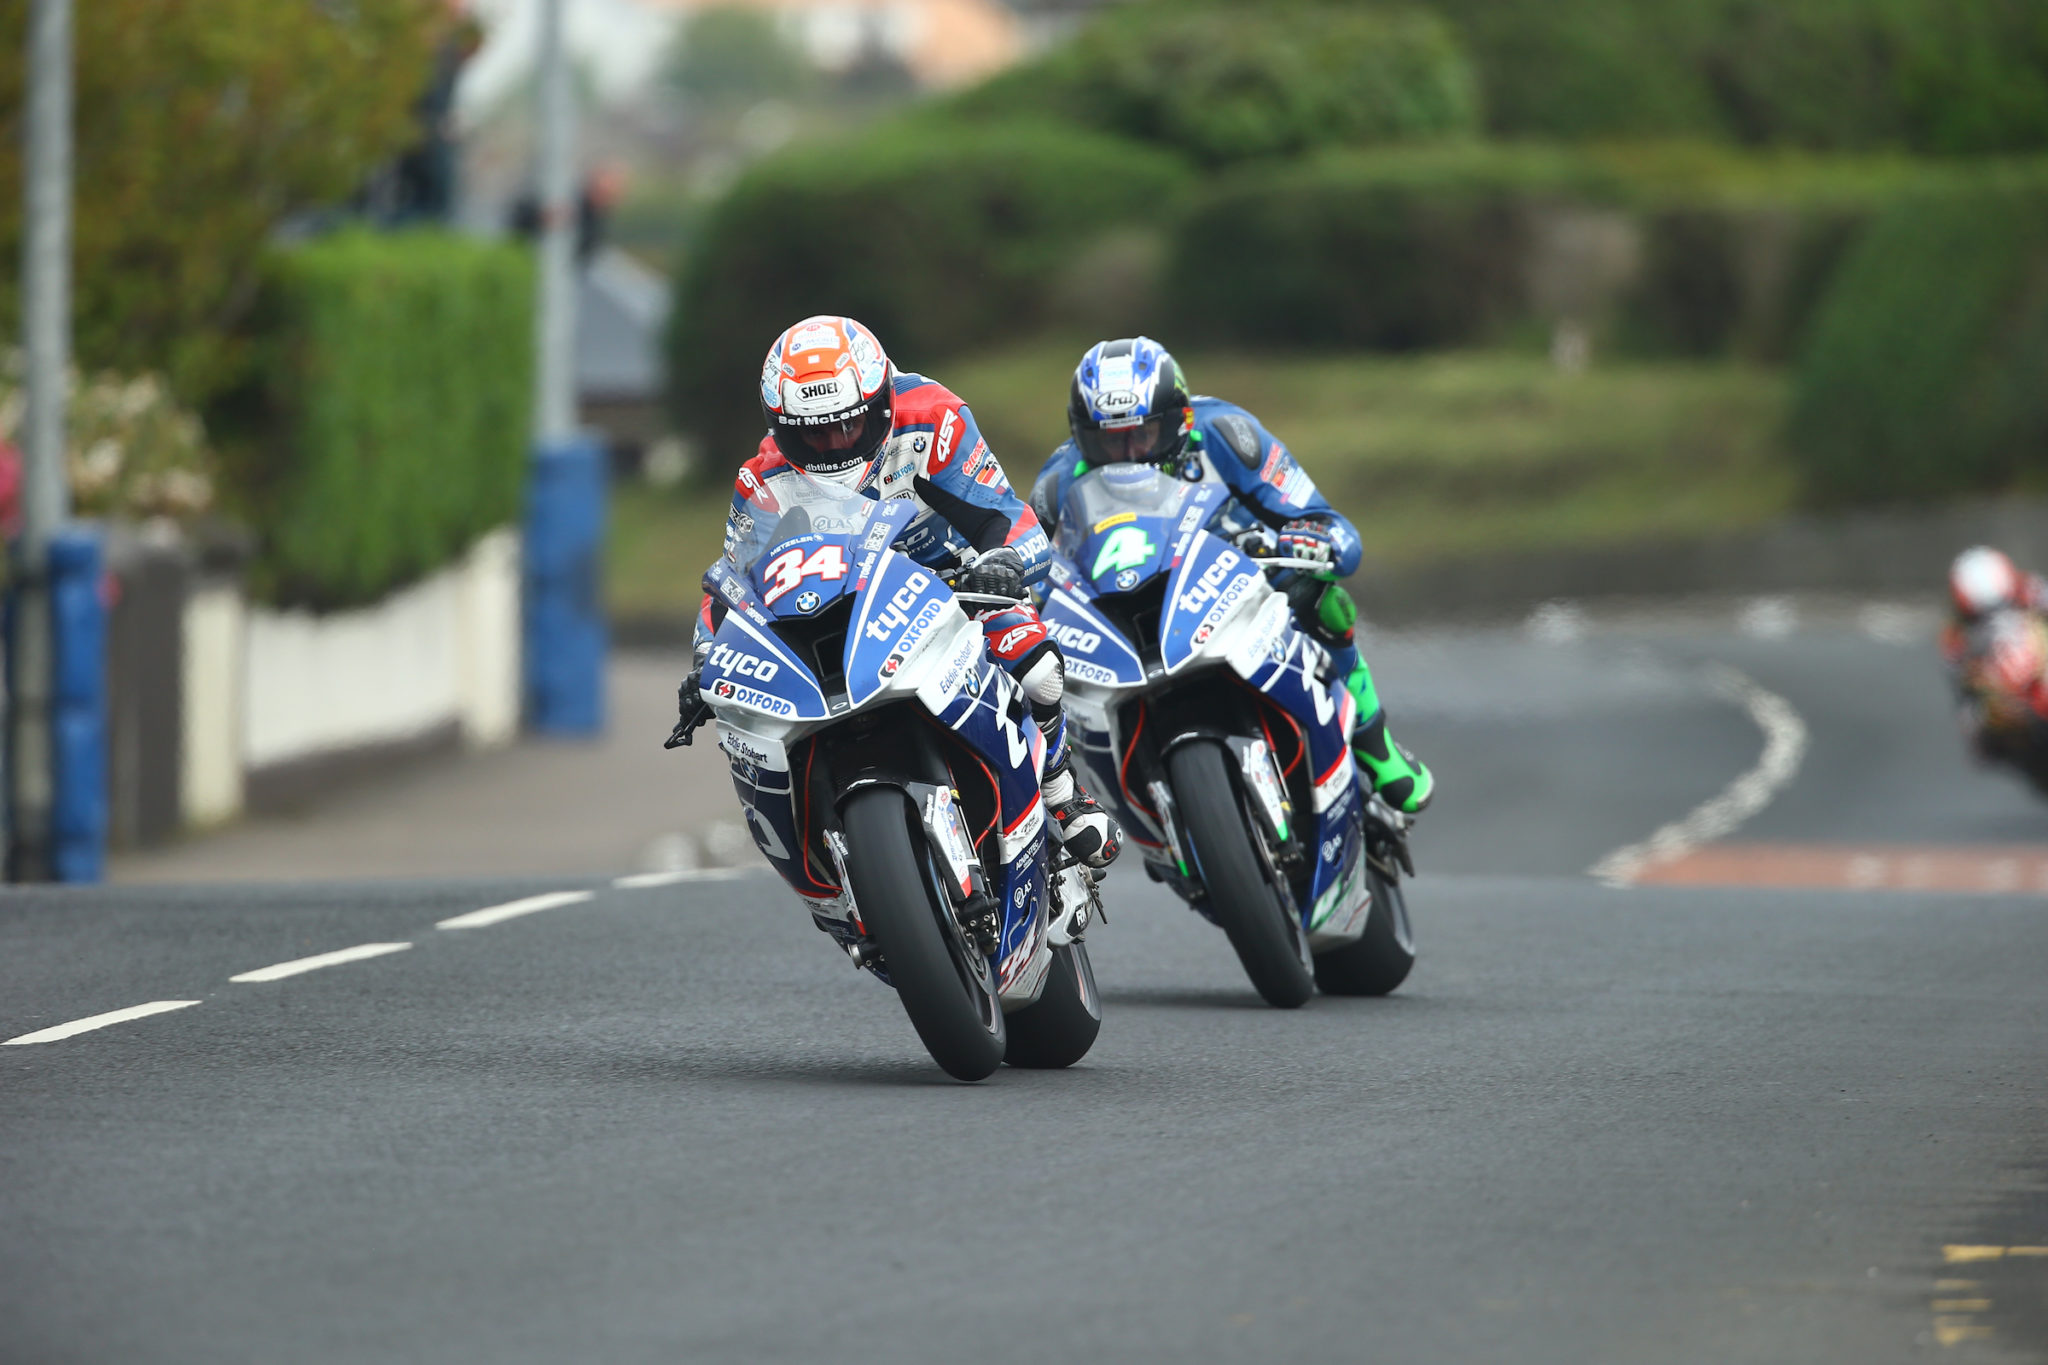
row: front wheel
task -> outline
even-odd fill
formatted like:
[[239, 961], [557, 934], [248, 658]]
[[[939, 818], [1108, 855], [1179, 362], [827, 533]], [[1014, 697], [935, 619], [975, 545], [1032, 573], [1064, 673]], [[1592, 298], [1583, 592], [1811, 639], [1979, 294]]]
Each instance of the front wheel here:
[[1317, 986], [1327, 994], [1351, 996], [1384, 996], [1400, 986], [1410, 973], [1415, 960], [1414, 939], [1400, 881], [1383, 877], [1377, 868], [1367, 866], [1367, 875], [1373, 899], [1365, 930], [1358, 941], [1314, 957], [1314, 978]]
[[1087, 1054], [1096, 1039], [1101, 1025], [1100, 1003], [1086, 946], [1077, 942], [1053, 948], [1044, 991], [1036, 1002], [1007, 1016], [1008, 1044], [1003, 1060], [1010, 1065], [1028, 1069], [1055, 1069], [1070, 1066]]
[[905, 793], [893, 787], [875, 787], [857, 792], [848, 801], [842, 815], [848, 846], [847, 871], [861, 921], [880, 947], [885, 970], [921, 1040], [940, 1067], [960, 1081], [978, 1081], [992, 1074], [1004, 1059], [1007, 1038], [993, 968], [956, 921], [923, 830]]
[[1247, 808], [1227, 750], [1219, 742], [1198, 739], [1173, 750], [1167, 758], [1168, 776], [1185, 837], [1215, 917], [1225, 931], [1254, 987], [1269, 1004], [1281, 1008], [1298, 1008], [1314, 993], [1314, 982], [1305, 952], [1305, 939], [1292, 896], [1258, 842], [1256, 816]]

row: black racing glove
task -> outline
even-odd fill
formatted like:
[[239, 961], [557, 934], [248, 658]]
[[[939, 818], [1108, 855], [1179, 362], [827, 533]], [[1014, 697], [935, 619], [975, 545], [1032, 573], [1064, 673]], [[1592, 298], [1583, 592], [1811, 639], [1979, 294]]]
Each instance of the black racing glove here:
[[691, 745], [694, 731], [710, 718], [710, 708], [701, 695], [698, 673], [693, 671], [680, 684], [678, 692], [679, 719], [663, 747], [667, 749]]
[[958, 579], [957, 588], [961, 591], [985, 594], [1022, 600], [1027, 596], [1023, 579], [1025, 564], [1021, 554], [1005, 545], [985, 553]]

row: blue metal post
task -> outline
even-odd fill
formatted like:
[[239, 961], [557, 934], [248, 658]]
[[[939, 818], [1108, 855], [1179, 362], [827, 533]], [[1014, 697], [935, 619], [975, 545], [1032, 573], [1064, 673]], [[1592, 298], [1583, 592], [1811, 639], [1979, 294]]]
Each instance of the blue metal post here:
[[524, 662], [527, 724], [537, 732], [565, 735], [595, 735], [603, 729], [607, 634], [601, 599], [607, 465], [603, 447], [592, 437], [582, 435], [539, 444], [528, 483], [524, 554]]
[[[109, 820], [106, 677], [107, 612], [102, 592], [104, 554], [96, 531], [73, 525], [60, 530], [49, 540], [46, 561], [51, 661], [46, 747], [41, 755], [11, 754], [9, 760], [35, 762], [46, 756], [50, 797], [46, 829], [38, 832], [38, 866], [33, 873], [64, 882], [95, 882], [103, 877]], [[9, 595], [7, 618], [11, 666], [16, 659], [22, 616], [18, 589]]]

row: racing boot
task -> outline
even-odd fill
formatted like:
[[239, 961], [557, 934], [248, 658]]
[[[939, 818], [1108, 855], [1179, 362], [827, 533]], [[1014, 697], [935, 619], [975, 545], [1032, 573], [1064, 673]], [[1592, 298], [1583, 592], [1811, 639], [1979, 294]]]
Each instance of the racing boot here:
[[1063, 716], [1041, 726], [1046, 738], [1046, 764], [1041, 781], [1043, 799], [1060, 843], [1072, 857], [1086, 866], [1097, 870], [1108, 867], [1121, 850], [1121, 831], [1112, 817], [1089, 795], [1074, 772], [1064, 733]]
[[1428, 805], [1434, 794], [1434, 778], [1428, 769], [1407, 750], [1388, 736], [1384, 709], [1379, 700], [1368, 667], [1354, 652], [1354, 663], [1344, 680], [1356, 703], [1360, 719], [1355, 725], [1351, 741], [1354, 757], [1376, 793], [1391, 806], [1405, 814], [1416, 815]]

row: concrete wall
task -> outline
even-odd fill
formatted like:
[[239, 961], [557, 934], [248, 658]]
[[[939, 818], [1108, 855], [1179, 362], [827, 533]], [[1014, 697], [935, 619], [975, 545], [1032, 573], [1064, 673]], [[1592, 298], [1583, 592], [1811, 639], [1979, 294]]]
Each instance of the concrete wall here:
[[236, 587], [213, 583], [194, 593], [186, 606], [184, 802], [188, 823], [211, 824], [235, 815], [267, 775], [288, 771], [315, 780], [322, 765], [359, 766], [362, 756], [426, 745], [447, 734], [474, 748], [502, 744], [515, 737], [520, 717], [520, 543], [509, 527], [485, 536], [461, 562], [370, 607], [322, 615], [245, 605]]

